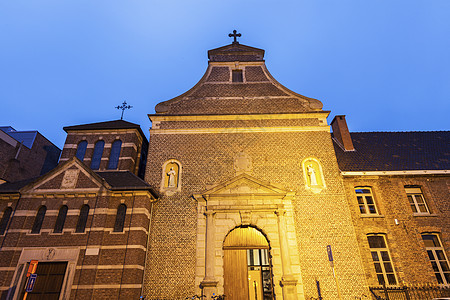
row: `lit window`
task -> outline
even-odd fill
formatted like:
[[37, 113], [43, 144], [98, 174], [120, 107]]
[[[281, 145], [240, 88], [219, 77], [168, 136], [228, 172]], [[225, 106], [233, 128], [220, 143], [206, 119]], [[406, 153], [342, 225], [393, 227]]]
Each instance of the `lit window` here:
[[418, 214], [422, 213], [429, 214], [429, 210], [424, 198], [421, 190], [420, 187], [417, 187], [405, 186], [405, 190], [411, 207], [413, 212], [414, 213], [418, 213]]
[[83, 161], [85, 156], [87, 145], [88, 144], [87, 141], [81, 141], [78, 145], [77, 149], [76, 156], [79, 160]]
[[362, 214], [378, 214], [373, 195], [371, 189], [368, 187], [356, 187], [355, 190], [356, 195], [361, 215]]
[[374, 265], [378, 281], [380, 285], [396, 285], [397, 282], [394, 270], [386, 243], [384, 235], [368, 235], [368, 240], [372, 258]]
[[41, 206], [38, 211], [32, 228], [31, 233], [36, 234], [40, 233], [41, 228], [43, 223], [46, 211], [46, 206]]
[[100, 164], [103, 152], [105, 142], [101, 140], [95, 144], [94, 151], [91, 163], [91, 169], [93, 170], [97, 170], [100, 168]]
[[60, 209], [58, 214], [54, 229], [54, 233], [62, 233], [64, 227], [65, 221], [67, 215], [68, 207], [65, 205], [63, 205]]
[[450, 285], [450, 270], [448, 260], [445, 254], [444, 249], [441, 244], [439, 238], [437, 234], [423, 234], [422, 238], [424, 242], [428, 256], [432, 265], [433, 270], [437, 279], [438, 283], [444, 285]]
[[122, 142], [120, 140], [116, 140], [112, 145], [109, 159], [108, 168], [109, 169], [113, 169], [111, 170], [117, 169], [119, 160]]
[[12, 212], [12, 208], [11, 207], [7, 207], [4, 211], [0, 223], [0, 235], [1, 235], [5, 234], [10, 218]]
[[232, 70], [232, 82], [243, 82], [243, 74], [242, 70]]
[[122, 232], [124, 228], [124, 225], [126, 213], [127, 208], [125, 204], [121, 204], [118, 206], [117, 213], [114, 228], [114, 232]]
[[88, 217], [90, 208], [88, 205], [83, 205], [80, 210], [80, 212], [78, 220], [76, 227], [76, 233], [84, 233]]

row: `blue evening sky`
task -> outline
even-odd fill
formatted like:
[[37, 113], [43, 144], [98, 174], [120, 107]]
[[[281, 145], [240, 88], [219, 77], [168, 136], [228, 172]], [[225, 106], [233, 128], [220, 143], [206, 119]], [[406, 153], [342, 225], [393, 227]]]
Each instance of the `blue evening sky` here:
[[228, 34], [234, 29], [243, 34], [240, 43], [266, 50], [266, 63], [271, 74], [282, 84], [295, 92], [323, 101], [325, 110], [331, 110], [330, 121], [335, 114], [345, 114], [351, 131], [417, 131], [449, 129], [450, 95], [450, 0], [340, 0], [298, 0], [294, 1], [238, 0], [168, 0], [164, 1], [136, 0], [2, 0], [0, 4], [0, 126], [9, 125], [18, 130], [37, 130], [62, 149], [65, 138], [64, 126], [118, 119], [121, 112], [114, 108], [125, 100], [134, 107], [125, 113], [125, 120], [140, 124], [147, 136], [150, 123], [146, 114], [153, 113], [156, 104], [174, 97], [191, 88], [202, 76], [207, 66], [207, 50], [229, 44]]

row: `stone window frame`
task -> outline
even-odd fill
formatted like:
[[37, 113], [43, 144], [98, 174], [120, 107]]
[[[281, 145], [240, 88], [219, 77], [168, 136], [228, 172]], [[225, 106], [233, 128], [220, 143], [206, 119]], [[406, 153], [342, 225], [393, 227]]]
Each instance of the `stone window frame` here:
[[[442, 243], [438, 233], [434, 232], [424, 232], [420, 234], [424, 243], [425, 249], [427, 252], [428, 257], [432, 266], [433, 271], [435, 275], [439, 285], [446, 286], [450, 286], [450, 278], [449, 261]], [[438, 245], [430, 246], [425, 242], [424, 236], [432, 236], [436, 238], [435, 241], [437, 241]], [[440, 283], [439, 277], [442, 279]], [[443, 265], [445, 266], [443, 269]]]
[[[361, 216], [379, 216], [380, 214], [374, 194], [372, 187], [368, 186], [356, 186], [352, 189], [355, 195], [359, 210]], [[357, 190], [367, 190], [370, 192], [368, 193], [357, 193]], [[373, 203], [368, 203], [366, 196], [367, 197], [371, 197]], [[375, 212], [370, 212], [370, 207], [374, 208]], [[363, 213], [361, 209], [363, 205], [364, 211]], [[362, 201], [362, 203], [360, 202], [359, 197], [361, 197]]]
[[[84, 161], [85, 156], [86, 154], [88, 143], [86, 140], [83, 140], [78, 143], [75, 155], [80, 161]], [[82, 158], [79, 157], [79, 151], [81, 151], [82, 149], [83, 153]], [[81, 147], [79, 146], [84, 145], [84, 149], [79, 148]]]
[[7, 231], [8, 225], [11, 219], [11, 217], [13, 210], [11, 206], [7, 206], [3, 212], [2, 217], [0, 223], [0, 235], [5, 235]]
[[62, 234], [63, 232], [66, 219], [68, 211], [68, 206], [66, 205], [62, 205], [59, 210], [58, 213], [56, 221], [54, 226], [53, 233], [56, 234]]
[[[391, 254], [390, 255], [389, 247], [387, 241], [386, 234], [382, 233], [370, 233], [366, 235], [372, 260], [374, 267], [374, 269], [378, 283], [382, 286], [383, 284], [380, 280], [380, 275], [382, 276], [384, 283], [384, 285], [389, 286], [397, 286], [399, 281], [396, 273]], [[370, 247], [369, 237], [382, 237], [384, 245], [384, 247]], [[392, 269], [392, 272], [386, 272], [386, 263], [390, 263], [389, 264]], [[392, 284], [390, 281], [390, 279], [394, 279], [396, 283]], [[380, 266], [377, 269], [377, 263]], [[386, 261], [386, 254], [388, 259]], [[376, 257], [379, 260], [375, 260]], [[387, 277], [391, 274], [392, 276]], [[376, 253], [376, 256], [373, 254]]]
[[[421, 186], [417, 185], [405, 185], [404, 188], [407, 198], [413, 213], [413, 215], [429, 215], [431, 214], [428, 203], [427, 202], [424, 196]], [[420, 206], [424, 206], [425, 210], [425, 211], [420, 210]], [[421, 197], [422, 203], [419, 203], [420, 199]], [[419, 198], [419, 201], [416, 200]]]
[[122, 148], [122, 142], [120, 139], [116, 139], [111, 145], [110, 153], [108, 161], [107, 169], [110, 170], [117, 170], [119, 165], [119, 161], [120, 155]]
[[125, 222], [127, 210], [127, 205], [123, 203], [122, 203], [118, 205], [117, 210], [114, 226], [113, 231], [115, 233], [122, 233], [124, 232]]
[[[103, 139], [99, 139], [95, 144], [94, 149], [92, 156], [90, 167], [93, 170], [100, 170], [101, 163], [104, 150], [105, 146], [105, 142]], [[98, 162], [98, 166], [97, 168], [97, 164]], [[100, 149], [101, 146], [101, 151]]]
[[244, 70], [242, 69], [236, 68], [231, 70], [231, 82], [234, 83], [244, 83]]
[[[89, 216], [90, 206], [87, 204], [83, 204], [80, 209], [79, 215], [74, 233], [77, 234], [84, 234], [86, 230], [87, 221]], [[87, 211], [86, 209], [87, 207]]]
[[[165, 194], [169, 196], [174, 194], [177, 192], [181, 192], [182, 180], [182, 166], [181, 162], [175, 159], [170, 159], [166, 161], [165, 161], [163, 165], [162, 166], [162, 171], [161, 175], [162, 177], [160, 187], [160, 191]], [[178, 165], [177, 187], [166, 187], [165, 185], [166, 173], [166, 169], [167, 165], [172, 163]]]
[[33, 223], [33, 225], [30, 231], [31, 234], [39, 234], [41, 233], [42, 225], [44, 221], [47, 208], [45, 205], [41, 205], [38, 210], [36, 214], [35, 219]]

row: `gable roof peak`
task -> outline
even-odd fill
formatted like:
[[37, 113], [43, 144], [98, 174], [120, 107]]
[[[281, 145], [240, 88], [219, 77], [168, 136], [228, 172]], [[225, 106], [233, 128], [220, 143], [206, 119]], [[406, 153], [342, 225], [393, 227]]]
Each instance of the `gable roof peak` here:
[[264, 56], [265, 50], [241, 44], [237, 42], [232, 43], [218, 48], [212, 49], [208, 51], [208, 58], [210, 62], [218, 62], [241, 61], [264, 61]]

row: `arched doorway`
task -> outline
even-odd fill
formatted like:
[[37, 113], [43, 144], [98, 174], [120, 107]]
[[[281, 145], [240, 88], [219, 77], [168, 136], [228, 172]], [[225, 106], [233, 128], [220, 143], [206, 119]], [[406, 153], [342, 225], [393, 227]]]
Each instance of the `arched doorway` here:
[[269, 244], [266, 238], [260, 231], [255, 228], [247, 226], [248, 227], [238, 227], [229, 232], [225, 239], [223, 246], [224, 252], [224, 292], [228, 300], [270, 300], [274, 299], [273, 292], [273, 288], [270, 249]]

